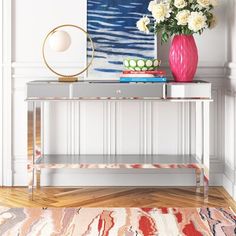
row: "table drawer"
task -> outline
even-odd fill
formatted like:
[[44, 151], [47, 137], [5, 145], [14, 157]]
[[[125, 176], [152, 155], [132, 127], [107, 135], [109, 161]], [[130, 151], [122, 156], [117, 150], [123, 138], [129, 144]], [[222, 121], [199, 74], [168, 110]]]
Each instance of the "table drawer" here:
[[28, 99], [33, 98], [41, 98], [46, 99], [50, 98], [50, 99], [54, 98], [56, 99], [69, 98], [70, 96], [70, 85], [65, 83], [50, 83], [44, 84], [37, 83], [33, 84], [28, 84], [27, 89], [27, 97]]
[[78, 84], [74, 84], [73, 88], [72, 97], [75, 98], [110, 98], [160, 98], [160, 99], [164, 97], [164, 86], [166, 85], [159, 83], [154, 84], [129, 83], [131, 84], [113, 83], [76, 83]]
[[175, 82], [166, 84], [166, 98], [186, 98], [195, 99], [199, 98], [210, 99], [211, 97], [211, 84], [206, 82], [180, 83], [173, 83]]

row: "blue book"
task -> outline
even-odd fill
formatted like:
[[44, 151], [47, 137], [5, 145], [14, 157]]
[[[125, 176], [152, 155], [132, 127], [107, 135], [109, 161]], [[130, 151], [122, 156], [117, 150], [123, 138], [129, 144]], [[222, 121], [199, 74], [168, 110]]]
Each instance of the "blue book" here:
[[120, 82], [166, 82], [167, 80], [167, 78], [165, 77], [120, 77]]

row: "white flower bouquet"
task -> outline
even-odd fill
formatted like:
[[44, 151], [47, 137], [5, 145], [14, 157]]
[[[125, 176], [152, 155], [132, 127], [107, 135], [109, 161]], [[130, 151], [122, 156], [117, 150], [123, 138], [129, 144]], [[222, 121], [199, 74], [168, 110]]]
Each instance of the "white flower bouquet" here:
[[173, 35], [182, 35], [180, 34], [191, 35], [197, 33], [201, 34], [205, 28], [213, 28], [216, 23], [216, 19], [212, 11], [217, 4], [217, 0], [151, 0], [147, 9], [151, 12], [151, 16], [144, 16], [137, 21], [137, 26], [140, 31], [148, 33], [151, 32], [157, 33], [161, 32], [161, 41], [165, 42]]

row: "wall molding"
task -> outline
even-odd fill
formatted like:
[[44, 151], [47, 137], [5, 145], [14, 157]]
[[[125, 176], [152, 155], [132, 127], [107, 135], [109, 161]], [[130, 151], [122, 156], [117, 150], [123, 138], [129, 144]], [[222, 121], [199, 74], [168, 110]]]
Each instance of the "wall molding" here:
[[[44, 62], [12, 62], [13, 75], [12, 77], [16, 79], [27, 78], [32, 78], [36, 79], [41, 78], [53, 78], [54, 76], [46, 67], [43, 63]], [[196, 79], [221, 79], [225, 77], [225, 65], [215, 62], [199, 62], [197, 74], [196, 72]], [[54, 63], [57, 69], [70, 68], [74, 68], [83, 67], [84, 63], [83, 61], [78, 61], [80, 62], [62, 63]], [[169, 69], [168, 64], [169, 63], [165, 62], [163, 64], [162, 62], [162, 67], [167, 70], [168, 77], [172, 75]]]
[[[236, 143], [236, 80], [230, 78], [224, 93], [225, 111], [225, 119], [224, 123], [225, 137], [225, 154], [224, 152], [225, 160], [225, 166], [224, 171], [223, 186], [235, 200], [236, 198], [236, 147], [235, 149]], [[231, 64], [230, 67], [236, 69], [235, 65]]]
[[[3, 134], [3, 98], [2, 93], [3, 95], [3, 80], [1, 79], [0, 84], [0, 94], [1, 92], [0, 101], [0, 153], [1, 157], [3, 156]], [[3, 1], [1, 1], [0, 6], [0, 12], [2, 13], [0, 19], [0, 78], [2, 78], [3, 78]], [[3, 158], [1, 158], [0, 159], [0, 186], [4, 185], [3, 184]]]
[[[11, 65], [13, 73], [12, 76], [13, 79], [27, 79], [27, 78], [32, 80], [32, 78], [37, 79], [51, 79], [55, 77], [56, 79], [56, 75], [53, 74], [46, 66], [43, 62], [12, 62]], [[65, 69], [81, 70], [85, 67], [85, 62], [81, 61], [77, 61], [79, 62], [61, 63], [55, 62], [51, 62], [52, 65], [54, 65], [54, 69], [57, 70], [61, 71]], [[80, 76], [85, 76], [86, 78], [86, 74], [85, 72]]]
[[226, 65], [225, 65], [227, 69], [227, 77], [232, 80], [236, 80], [236, 63], [234, 62], [228, 62], [230, 63], [226, 63]]
[[[11, 65], [12, 65], [13, 68], [25, 68], [32, 67], [36, 68], [45, 67], [45, 65], [43, 62], [43, 61], [30, 62], [16, 61], [12, 61]], [[218, 62], [210, 61], [199, 61], [198, 66], [200, 68], [223, 68], [227, 65], [230, 64], [230, 65], [235, 63], [226, 63], [226, 64]], [[72, 67], [77, 67], [79, 63], [80, 64], [82, 65], [85, 63], [81, 60], [77, 60], [79, 61], [64, 62], [52, 62], [58, 67], [63, 67], [67, 66]], [[168, 67], [168, 62], [162, 62], [161, 65], [163, 67]]]
[[[41, 62], [16, 62], [16, 61], [11, 63], [12, 68], [17, 68], [15, 69], [22, 68], [46, 68], [46, 66], [43, 61]], [[58, 62], [51, 62], [55, 67], [60, 68], [77, 68], [79, 66], [83, 66], [85, 63], [83, 61], [79, 60], [78, 61], [70, 62], [64, 62], [66, 63]]]
[[2, 165], [2, 184], [5, 186], [12, 186], [12, 126], [12, 106], [8, 104], [12, 104], [12, 79], [11, 81], [12, 73], [11, 63], [12, 59], [12, 42], [11, 38], [12, 30], [10, 26], [12, 25], [12, 17], [11, 13], [12, 9], [12, 1], [4, 0], [2, 2], [2, 48], [2, 107], [2, 160], [3, 158]]

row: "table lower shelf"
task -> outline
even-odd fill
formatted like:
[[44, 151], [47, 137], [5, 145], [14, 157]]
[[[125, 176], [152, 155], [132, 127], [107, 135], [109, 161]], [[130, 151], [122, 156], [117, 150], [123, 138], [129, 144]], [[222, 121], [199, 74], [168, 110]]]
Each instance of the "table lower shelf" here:
[[37, 157], [34, 164], [31, 159], [28, 164], [29, 183], [28, 183], [29, 195], [32, 200], [33, 198], [34, 178], [36, 178], [36, 188], [40, 187], [40, 181], [41, 169], [46, 168], [56, 169], [69, 168], [92, 169], [174, 169], [183, 168], [192, 169], [195, 171], [196, 179], [196, 191], [200, 193], [201, 177], [203, 177], [202, 181], [204, 184], [204, 199], [207, 199], [208, 193], [208, 185], [209, 183], [208, 170], [196, 155], [42, 155]]
[[122, 168], [133, 169], [152, 169], [171, 168], [175, 169], [180, 168], [185, 168], [202, 169], [203, 165], [195, 155], [43, 155], [38, 157], [36, 161], [32, 166], [36, 168], [73, 168], [96, 169], [105, 168], [118, 169]]

